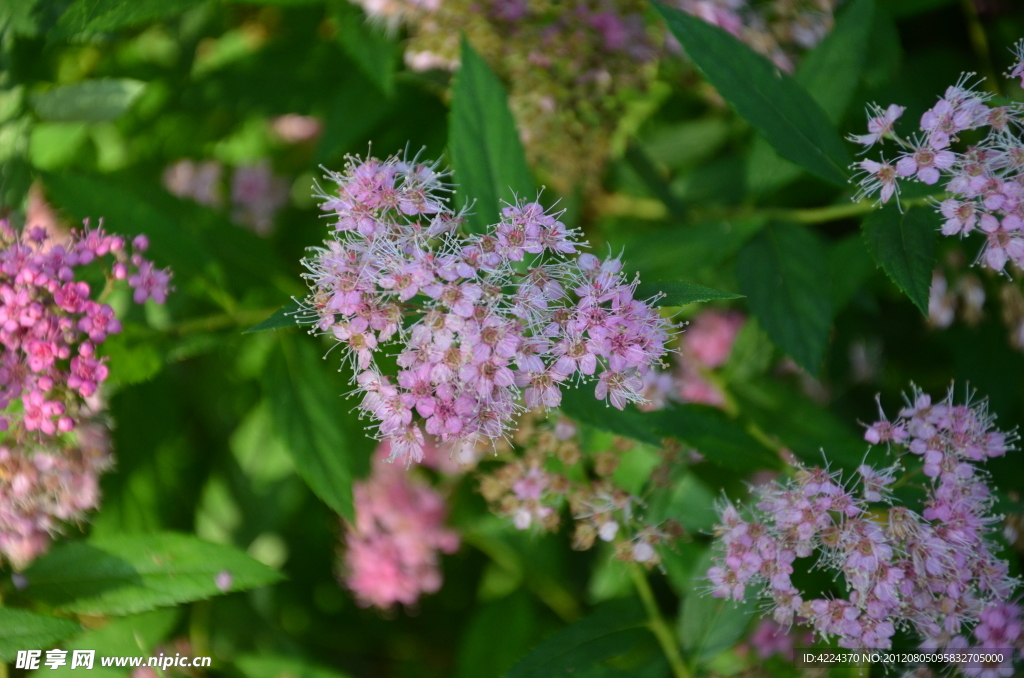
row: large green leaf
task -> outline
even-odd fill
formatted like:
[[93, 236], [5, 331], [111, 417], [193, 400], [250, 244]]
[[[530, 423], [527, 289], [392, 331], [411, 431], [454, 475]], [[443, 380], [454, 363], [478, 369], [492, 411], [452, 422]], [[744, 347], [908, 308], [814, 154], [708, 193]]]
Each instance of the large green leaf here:
[[936, 213], [928, 207], [915, 207], [903, 213], [897, 205], [888, 205], [868, 216], [863, 223], [863, 235], [870, 251], [878, 266], [882, 268], [899, 289], [905, 293], [924, 314], [928, 314], [928, 303], [931, 280], [936, 258], [935, 251], [936, 231], [938, 227]]
[[[179, 608], [162, 608], [112, 620], [97, 629], [87, 631], [66, 642], [60, 643], [63, 650], [95, 650], [100, 657], [149, 655], [157, 644], [167, 639], [181, 615]], [[128, 667], [104, 667], [96, 660], [89, 674], [91, 678], [115, 678], [129, 674], [133, 670]], [[82, 673], [78, 668], [72, 669], [69, 663], [55, 669], [40, 670], [40, 675], [72, 678]]]
[[669, 435], [688, 444], [697, 450], [710, 462], [728, 469], [745, 472], [768, 468], [777, 468], [781, 463], [776, 454], [744, 430], [742, 426], [715, 407], [698, 404], [673, 405], [654, 413], [657, 431], [665, 435]]
[[67, 122], [99, 122], [113, 120], [128, 110], [145, 88], [145, 82], [131, 79], [103, 78], [105, 79], [88, 80], [56, 87], [30, 97], [35, 113], [43, 120]]
[[256, 325], [244, 331], [243, 333], [249, 333], [277, 329], [297, 327], [297, 322], [295, 316], [300, 307], [297, 301], [293, 300], [267, 318]]
[[506, 93], [499, 80], [483, 60], [464, 39], [462, 47], [461, 65], [454, 81], [449, 126], [449, 148], [458, 187], [457, 202], [460, 207], [469, 205], [468, 225], [479, 233], [498, 221], [503, 203], [512, 203], [518, 198], [532, 200], [535, 196], [535, 188], [514, 121], [508, 107]]
[[113, 535], [88, 541], [74, 541], [59, 545], [32, 565], [25, 573], [29, 583], [26, 593], [59, 609], [84, 614], [127, 614], [272, 584], [282, 579], [280, 574], [233, 548], [205, 542], [191, 535], [167, 532], [135, 535]]
[[286, 444], [297, 471], [318, 497], [346, 519], [353, 520], [352, 485], [358, 458], [367, 456], [364, 451], [373, 444], [365, 433], [348, 435], [343, 425], [346, 403], [339, 390], [333, 388], [324, 372], [334, 369], [318, 356], [308, 341], [295, 341], [288, 337], [282, 337], [282, 347], [272, 358], [267, 370], [266, 387], [271, 406], [273, 428]]
[[838, 314], [854, 297], [874, 272], [876, 267], [862, 238], [857, 234], [853, 234], [832, 244], [828, 249], [828, 260], [831, 283], [831, 296], [834, 315]]
[[655, 306], [682, 306], [687, 304], [718, 300], [742, 299], [742, 295], [722, 291], [697, 284], [680, 281], [664, 281], [660, 282], [643, 282], [637, 288], [634, 296], [638, 299], [647, 299], [659, 293], [664, 295], [655, 301]]
[[636, 601], [630, 599], [611, 603], [604, 609], [565, 628], [536, 647], [520, 661], [506, 674], [506, 678], [555, 678], [561, 676], [571, 676], [602, 661], [628, 652], [646, 633], [642, 626], [645, 620], [642, 609]]
[[[874, 0], [856, 0], [845, 6], [837, 18], [834, 29], [801, 61], [794, 75], [795, 81], [802, 86], [821, 107], [833, 125], [840, 123], [859, 82], [864, 65], [874, 14]], [[783, 186], [799, 176], [801, 168], [782, 159], [762, 137], [757, 137], [748, 160], [748, 182], [756, 192], [764, 194]]]
[[394, 90], [394, 78], [399, 56], [398, 46], [389, 39], [383, 27], [370, 23], [366, 15], [351, 2], [344, 1], [334, 3], [334, 15], [339, 43], [348, 55], [354, 60], [365, 76], [379, 88], [385, 95], [390, 96]]
[[640, 412], [631, 407], [621, 411], [595, 398], [592, 384], [575, 389], [568, 389], [563, 392], [560, 408], [567, 416], [592, 427], [653, 445], [659, 445], [663, 437], [654, 430], [654, 420], [650, 414]]
[[15, 659], [19, 650], [44, 649], [75, 634], [81, 630], [81, 625], [71, 620], [37, 614], [22, 610], [7, 608], [0, 608], [0, 662], [8, 662]]
[[737, 270], [741, 291], [748, 297], [747, 303], [762, 327], [776, 344], [811, 374], [817, 374], [822, 366], [828, 341], [832, 315], [826, 251], [816, 236], [806, 228], [791, 224], [772, 224], [746, 245], [737, 256]]
[[115, 31], [149, 22], [167, 19], [180, 14], [206, 0], [91, 0], [75, 0], [64, 12], [48, 36], [50, 40], [57, 40], [80, 34], [91, 34]]
[[740, 602], [713, 597], [705, 591], [704, 581], [711, 562], [712, 553], [708, 551], [695, 567], [689, 593], [684, 597], [679, 617], [679, 635], [687, 654], [701, 662], [706, 662], [737, 642], [743, 634], [756, 608], [755, 600], [747, 600]]
[[469, 619], [461, 641], [455, 678], [500, 678], [530, 649], [540, 630], [534, 600], [526, 591], [519, 590], [494, 601], [479, 605]]
[[827, 181], [841, 185], [847, 182], [850, 159], [843, 142], [824, 111], [796, 81], [782, 73], [766, 59], [725, 31], [677, 9], [656, 3], [670, 30], [721, 95], [768, 140], [780, 155], [798, 164]]

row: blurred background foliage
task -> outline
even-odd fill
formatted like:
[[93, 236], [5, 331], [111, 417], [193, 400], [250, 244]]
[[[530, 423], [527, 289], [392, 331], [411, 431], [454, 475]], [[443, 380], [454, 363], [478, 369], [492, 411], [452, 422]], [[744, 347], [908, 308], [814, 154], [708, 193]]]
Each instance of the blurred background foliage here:
[[[298, 330], [242, 333], [303, 292], [299, 259], [326, 235], [311, 189], [323, 167], [339, 169], [348, 153], [420, 152], [425, 159], [457, 156], [450, 130], [450, 74], [408, 70], [401, 61], [402, 28], [382, 29], [343, 0], [5, 0], [0, 8], [0, 206], [16, 222], [50, 219], [67, 224], [102, 216], [111, 232], [149, 235], [153, 261], [173, 268], [176, 290], [165, 307], [123, 305], [125, 332], [107, 343], [112, 372], [108, 392], [117, 466], [103, 481], [104, 506], [83, 529], [95, 537], [173, 530], [236, 547], [286, 576], [273, 586], [119, 619], [72, 640], [66, 647], [116, 648], [131, 630], [146, 649], [185, 639], [193, 654], [214, 654], [214, 672], [258, 678], [356, 676], [501, 676], [541, 640], [593, 610], [601, 633], [629, 629], [636, 615], [614, 606], [631, 598], [627, 569], [601, 548], [583, 554], [569, 549], [569, 536], [520, 533], [488, 512], [472, 473], [450, 486], [451, 523], [463, 532], [464, 548], [444, 560], [445, 587], [413, 608], [386, 613], [358, 607], [336, 580], [339, 521], [332, 507], [345, 506], [347, 488], [325, 488], [319, 499], [295, 471], [326, 445], [344, 446], [345, 475], [365, 477], [373, 445], [341, 395], [351, 389], [322, 343]], [[543, 192], [543, 201], [566, 208], [565, 221], [583, 229], [597, 253], [623, 251], [626, 264], [649, 280], [682, 280], [746, 295], [718, 306], [742, 309], [751, 317], [716, 380], [729, 394], [728, 420], [755, 425], [774, 442], [813, 462], [823, 449], [853, 465], [863, 453], [858, 424], [876, 418], [875, 394], [891, 412], [910, 381], [939, 394], [953, 382], [988, 396], [1004, 430], [1024, 421], [1024, 357], [1006, 322], [1007, 279], [967, 269], [976, 254], [973, 240], [936, 242], [935, 262], [948, 278], [972, 276], [985, 301], [941, 330], [875, 265], [848, 199], [853, 188], [830, 184], [783, 160], [706, 84], [689, 60], [664, 56], [654, 82], [629, 103], [611, 138], [607, 167], [587, 184]], [[878, 0], [869, 23], [795, 75], [843, 134], [861, 132], [867, 102], [899, 102], [914, 121], [961, 72], [1000, 73], [1010, 65], [1009, 45], [1024, 35], [1024, 8], [1010, 0]], [[726, 675], [748, 670], [731, 649], [750, 624], [747, 612], [692, 593], [719, 492], [743, 493], [737, 474], [759, 466], [713, 455], [722, 438], [711, 430], [707, 464], [681, 468], [651, 507], [677, 519], [695, 538], [663, 553], [665, 571], [651, 580], [663, 610], [681, 609], [679, 639], [703, 670]], [[261, 164], [285, 188], [262, 234], [233, 212], [226, 173]], [[584, 675], [664, 676], [668, 670], [652, 637], [642, 634], [624, 641], [619, 669], [600, 665]], [[167, 191], [169, 168], [183, 159], [226, 167], [205, 204]], [[1024, 462], [1012, 454], [990, 464], [1008, 514], [1020, 512]], [[617, 480], [640, 486], [658, 462], [636, 451]], [[282, 115], [315, 118], [314, 133], [290, 134]], [[8, 575], [4, 598], [19, 600]]]

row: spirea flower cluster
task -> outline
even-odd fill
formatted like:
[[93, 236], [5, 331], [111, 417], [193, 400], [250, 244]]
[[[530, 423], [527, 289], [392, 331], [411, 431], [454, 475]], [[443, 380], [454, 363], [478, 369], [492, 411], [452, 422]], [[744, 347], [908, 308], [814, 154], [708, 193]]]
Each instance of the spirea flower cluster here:
[[[868, 147], [890, 140], [896, 144], [895, 156], [866, 159], [857, 164], [862, 173], [856, 200], [877, 194], [882, 204], [899, 195], [901, 182], [913, 180], [932, 185], [941, 182], [951, 197], [940, 202], [938, 208], [944, 220], [942, 235], [962, 237], [978, 229], [986, 240], [978, 261], [994, 271], [1003, 271], [1008, 261], [1024, 267], [1024, 137], [1024, 108], [1019, 104], [991, 105], [992, 94], [978, 91], [969, 73], [948, 89], [938, 103], [922, 115], [918, 133], [907, 138], [897, 135], [895, 126], [905, 109], [894, 103], [884, 110], [875, 105], [869, 111], [868, 134], [851, 136], [851, 140]], [[1018, 60], [1010, 75], [1024, 79], [1024, 40], [1016, 48]], [[961, 150], [956, 150], [964, 134], [970, 134], [971, 143]]]
[[413, 478], [408, 469], [397, 465], [380, 463], [387, 451], [383, 450], [377, 456], [372, 474], [367, 480], [354, 484], [355, 525], [346, 526], [343, 576], [345, 584], [355, 595], [361, 605], [387, 609], [398, 603], [409, 605], [416, 603], [421, 594], [437, 592], [444, 579], [440, 569], [440, 553], [453, 553], [458, 549], [460, 541], [458, 533], [443, 526], [448, 511], [444, 498], [425, 482]]
[[0, 447], [0, 553], [19, 570], [44, 551], [60, 522], [80, 519], [85, 512], [98, 506], [97, 476], [110, 466], [105, 430], [96, 421], [100, 408], [97, 390], [108, 375], [108, 367], [97, 351], [108, 336], [122, 330], [110, 306], [92, 298], [93, 291], [88, 283], [77, 279], [81, 269], [95, 263], [107, 265], [107, 281], [127, 280], [137, 304], [152, 299], [162, 304], [167, 295], [170, 275], [141, 256], [148, 246], [146, 236], [138, 236], [129, 244], [120, 236], [106, 234], [102, 229], [76, 231], [60, 243], [53, 241], [41, 227], [19, 234], [5, 221], [0, 221], [0, 343], [4, 347], [0, 363], [0, 426], [5, 431]]
[[[915, 391], [895, 421], [880, 420], [868, 428], [865, 437], [871, 444], [887, 444], [898, 459], [890, 468], [859, 467], [855, 478], [844, 480], [840, 473], [821, 468], [801, 468], [790, 481], [762, 486], [756, 492], [756, 504], [748, 511], [727, 504], [716, 531], [720, 552], [708, 574], [716, 596], [743, 600], [749, 587], [769, 603], [774, 620], [780, 624], [805, 623], [823, 638], [837, 637], [840, 647], [888, 649], [898, 627], [917, 633], [924, 648], [979, 648], [1018, 650], [1024, 647], [1018, 607], [1009, 602], [1018, 582], [1008, 575], [1008, 564], [995, 555], [992, 539], [999, 519], [992, 514], [993, 498], [988, 475], [978, 464], [1011, 450], [1014, 436], [997, 431], [984, 403], [955, 405], [952, 395], [934, 404], [928, 395]], [[797, 559], [816, 558], [816, 566], [840, 576], [849, 592], [847, 597], [807, 598], [791, 579]], [[920, 513], [893, 497], [893, 486], [905, 469], [912, 470], [900, 483], [923, 473], [925, 498]], [[1005, 666], [1012, 666], [1010, 651]]]
[[[331, 238], [304, 260], [311, 294], [306, 300], [305, 318], [319, 331], [331, 334], [354, 371], [361, 410], [377, 422], [379, 438], [389, 441], [392, 459], [421, 459], [425, 431], [455, 449], [501, 440], [512, 426], [522, 398], [526, 408], [555, 408], [561, 401], [561, 387], [576, 382], [593, 382], [595, 396], [621, 409], [630, 401], [641, 401], [642, 376], [662, 359], [670, 326], [649, 304], [633, 298], [635, 283], [626, 283], [619, 260], [580, 253], [575, 234], [538, 204], [521, 202], [503, 209], [501, 221], [484, 234], [461, 234], [462, 219], [449, 208], [441, 175], [429, 166], [392, 157], [386, 160], [351, 158], [344, 171], [328, 175], [338, 188], [321, 205], [335, 219]], [[378, 362], [388, 344], [397, 352], [397, 368]]]

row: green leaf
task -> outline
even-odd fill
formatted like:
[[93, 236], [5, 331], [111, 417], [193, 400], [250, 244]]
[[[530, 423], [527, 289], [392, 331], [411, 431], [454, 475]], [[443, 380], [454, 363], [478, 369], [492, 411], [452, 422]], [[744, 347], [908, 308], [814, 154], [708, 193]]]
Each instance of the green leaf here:
[[[225, 593], [269, 585], [281, 580], [280, 574], [233, 548], [209, 543], [189, 535], [165, 532], [152, 534], [116, 535], [62, 544], [35, 562], [25, 573], [29, 583], [26, 594], [61, 610], [90, 615], [134, 613], [189, 601], [201, 600]], [[217, 587], [217, 575], [224, 572], [230, 573], [230, 581], [225, 591]]]
[[481, 232], [498, 221], [503, 203], [513, 203], [517, 198], [534, 199], [535, 188], [513, 117], [508, 107], [506, 93], [499, 80], [483, 59], [476, 53], [467, 41], [463, 40], [461, 62], [453, 87], [449, 129], [449, 148], [458, 187], [457, 202], [460, 207], [469, 206], [471, 211], [467, 218], [472, 231]]
[[682, 11], [656, 3], [670, 30], [711, 83], [727, 101], [771, 143], [781, 156], [796, 163], [825, 180], [840, 185], [846, 185], [848, 178], [847, 167], [851, 161], [844, 144], [823, 110], [797, 82], [781, 72], [766, 59], [726, 32]]
[[755, 600], [739, 602], [714, 597], [704, 592], [702, 584], [711, 563], [712, 552], [708, 551], [694, 568], [690, 591], [683, 600], [679, 617], [679, 635], [688, 656], [692, 656], [703, 664], [737, 642], [743, 634], [756, 608]]
[[0, 608], [0, 662], [9, 662], [15, 659], [19, 650], [47, 648], [73, 635], [81, 630], [81, 625], [71, 620], [37, 614], [22, 610], [7, 608]]
[[647, 276], [669, 279], [683, 271], [690, 275], [716, 267], [735, 253], [766, 224], [762, 217], [732, 221], [710, 222], [671, 228], [659, 228], [650, 232], [636, 233], [636, 229], [631, 229], [619, 238], [610, 238], [614, 249], [622, 248], [627, 252], [629, 265]]
[[928, 301], [932, 275], [936, 263], [935, 246], [937, 223], [937, 215], [932, 209], [921, 207], [912, 208], [902, 213], [897, 205], [888, 205], [866, 217], [863, 223], [863, 235], [873, 258], [900, 290], [904, 292], [924, 314], [928, 314]]
[[765, 433], [776, 438], [802, 460], [813, 465], [822, 465], [826, 457], [835, 466], [852, 471], [862, 463], [868, 446], [854, 430], [831, 412], [784, 385], [768, 378], [732, 383], [730, 389], [743, 415], [758, 425]]
[[88, 131], [84, 123], [44, 122], [33, 126], [29, 135], [28, 154], [33, 166], [44, 171], [56, 169], [69, 165], [79, 153], [88, 137]]
[[297, 471], [317, 496], [335, 511], [350, 521], [354, 519], [352, 503], [352, 487], [357, 456], [365, 456], [363, 452], [374, 443], [362, 430], [348, 436], [343, 426], [345, 402], [339, 390], [333, 389], [324, 372], [333, 369], [316, 354], [309, 342], [282, 338], [282, 348], [272, 358], [268, 367], [266, 386], [271, 406], [273, 428], [286, 443]]
[[748, 297], [747, 303], [762, 327], [777, 345], [812, 375], [818, 374], [822, 366], [828, 342], [832, 313], [826, 251], [815, 235], [806, 228], [791, 224], [773, 224], [764, 230], [741, 250], [737, 258], [737, 274], [742, 292]]
[[[99, 656], [130, 656], [149, 655], [157, 644], [165, 640], [173, 630], [180, 616], [179, 608], [162, 608], [138, 614], [112, 620], [97, 629], [88, 631], [77, 636], [72, 640], [60, 644], [63, 650], [95, 650]], [[103, 667], [97, 660], [89, 674], [91, 678], [115, 678], [129, 674], [133, 670], [128, 667]], [[41, 670], [38, 675], [72, 678], [82, 673], [78, 668], [72, 669], [69, 663], [58, 668]]]
[[506, 674], [506, 678], [555, 678], [559, 676], [571, 676], [606, 659], [625, 654], [647, 633], [642, 627], [645, 619], [642, 610], [635, 600], [629, 599], [624, 601], [615, 601], [602, 610], [567, 627], [538, 645]]
[[206, 0], [132, 0], [128, 3], [124, 0], [75, 0], [60, 17], [48, 37], [52, 41], [80, 34], [91, 34], [114, 31], [150, 22], [168, 19], [182, 13], [188, 9], [201, 3]]
[[297, 321], [294, 314], [300, 309], [299, 303], [294, 299], [267, 318], [256, 325], [244, 331], [243, 334], [276, 329], [297, 327]]
[[478, 606], [468, 621], [461, 641], [455, 678], [500, 678], [529, 650], [538, 634], [538, 617], [532, 597], [526, 591], [519, 591], [495, 601]]
[[346, 674], [301, 658], [278, 655], [244, 655], [235, 658], [234, 665], [246, 678], [346, 678]]
[[394, 90], [394, 77], [398, 61], [399, 51], [396, 44], [389, 39], [382, 27], [370, 23], [366, 15], [351, 2], [344, 1], [334, 3], [334, 16], [336, 23], [338, 41], [349, 57], [353, 59], [366, 77], [378, 87], [383, 94], [390, 97]]
[[[839, 14], [834, 28], [817, 47], [807, 54], [796, 69], [794, 80], [803, 87], [821, 107], [833, 125], [840, 123], [859, 82], [864, 65], [874, 14], [874, 0], [857, 0], [847, 4]], [[766, 194], [787, 184], [799, 176], [801, 168], [780, 158], [765, 139], [759, 136], [755, 141], [748, 162], [748, 182], [758, 194]]]
[[129, 79], [104, 78], [104, 79], [88, 80], [52, 88], [44, 92], [33, 95], [30, 99], [36, 113], [42, 120], [64, 122], [98, 122], [114, 120], [124, 113], [140, 95], [145, 87], [145, 82]]
[[829, 270], [831, 282], [831, 298], [834, 314], [840, 312], [853, 298], [874, 272], [876, 268], [862, 238], [855, 233], [831, 245], [828, 252]]
[[744, 430], [742, 426], [715, 407], [698, 404], [679, 405], [671, 405], [665, 409], [652, 413], [656, 430], [664, 435], [669, 435], [690, 445], [702, 454], [709, 462], [734, 471], [745, 472], [768, 468], [776, 468], [781, 465], [777, 455]]
[[592, 427], [653, 445], [660, 445], [663, 436], [658, 435], [652, 427], [652, 419], [650, 413], [642, 413], [631, 407], [621, 411], [594, 397], [592, 384], [578, 388], [567, 390], [563, 392], [560, 408], [564, 414], [582, 423]]
[[654, 305], [660, 307], [682, 306], [687, 304], [703, 302], [714, 300], [742, 299], [742, 295], [722, 291], [701, 285], [679, 281], [666, 281], [662, 282], [648, 282], [639, 284], [633, 297], [640, 299], [646, 299], [660, 293], [665, 295], [656, 300]]

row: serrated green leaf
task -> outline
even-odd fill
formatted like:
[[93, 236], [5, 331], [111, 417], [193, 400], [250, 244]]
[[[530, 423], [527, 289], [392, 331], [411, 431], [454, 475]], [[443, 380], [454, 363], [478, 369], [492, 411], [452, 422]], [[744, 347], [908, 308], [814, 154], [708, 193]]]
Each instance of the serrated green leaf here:
[[18, 650], [44, 649], [79, 632], [82, 628], [79, 624], [71, 620], [37, 614], [27, 611], [9, 608], [0, 608], [0, 662], [8, 662], [16, 659]]
[[335, 511], [350, 521], [354, 519], [352, 503], [352, 484], [355, 476], [356, 460], [373, 442], [365, 433], [348, 435], [342, 424], [345, 404], [340, 392], [333, 390], [325, 374], [329, 367], [315, 352], [308, 342], [282, 339], [282, 348], [272, 358], [267, 370], [266, 387], [270, 404], [274, 430], [286, 444], [297, 471], [317, 496]]
[[566, 415], [589, 426], [653, 445], [659, 445], [662, 438], [651, 427], [652, 421], [649, 414], [640, 412], [631, 407], [621, 411], [594, 397], [592, 384], [580, 388], [567, 390], [563, 392], [560, 408]]
[[682, 306], [687, 304], [719, 300], [740, 299], [742, 295], [722, 291], [701, 285], [679, 281], [665, 281], [661, 282], [646, 282], [639, 284], [633, 297], [640, 299], [647, 299], [659, 293], [665, 295], [655, 301], [654, 305], [659, 307], [674, 306]]
[[743, 634], [756, 608], [754, 600], [738, 602], [714, 597], [704, 591], [705, 587], [701, 585], [711, 564], [712, 552], [707, 552], [695, 566], [690, 591], [683, 599], [679, 619], [679, 635], [686, 653], [703, 664], [737, 642]]
[[737, 423], [716, 407], [698, 404], [669, 405], [652, 414], [656, 430], [663, 435], [671, 436], [690, 445], [698, 451], [710, 462], [727, 469], [743, 472], [780, 467], [780, 460], [776, 454], [753, 437]]
[[763, 328], [777, 345], [812, 375], [817, 375], [822, 366], [828, 342], [832, 313], [826, 251], [816, 236], [806, 228], [791, 224], [773, 224], [765, 229], [742, 249], [737, 258], [737, 273], [741, 290], [747, 297], [747, 304]]
[[234, 666], [247, 678], [346, 678], [347, 674], [320, 665], [302, 658], [279, 655], [244, 655], [234, 659]]
[[938, 227], [936, 213], [931, 209], [923, 207], [912, 208], [902, 213], [897, 205], [888, 205], [868, 216], [863, 223], [863, 235], [873, 258], [903, 293], [927, 316], [930, 286], [936, 259], [935, 252], [936, 231]]
[[670, 30], [685, 48], [688, 54], [725, 99], [770, 142], [781, 156], [796, 163], [825, 180], [840, 185], [847, 184], [850, 158], [841, 138], [822, 109], [796, 81], [781, 72], [765, 58], [725, 31], [677, 9], [656, 3], [656, 7], [665, 19]]
[[[66, 611], [84, 614], [127, 614], [272, 584], [282, 579], [280, 574], [233, 548], [209, 543], [189, 535], [165, 532], [161, 533], [130, 535], [112, 535], [87, 541], [73, 541], [59, 545], [32, 565], [25, 573], [28, 582], [27, 595]], [[230, 574], [230, 581], [224, 590], [218, 587], [217, 576], [223, 572]]]
[[292, 300], [270, 316], [256, 325], [244, 331], [243, 334], [269, 330], [297, 327], [297, 322], [295, 316], [300, 307], [298, 301]]
[[98, 33], [115, 31], [149, 22], [167, 19], [178, 15], [206, 0], [132, 0], [128, 3], [123, 0], [75, 0], [64, 12], [47, 38], [53, 41], [81, 34], [88, 35]]
[[355, 4], [345, 1], [334, 3], [334, 16], [337, 28], [337, 37], [340, 45], [355, 62], [367, 78], [377, 86], [383, 94], [390, 97], [394, 90], [394, 77], [400, 53], [396, 44], [390, 40], [381, 26], [371, 24], [364, 13], [357, 8]]
[[472, 205], [467, 218], [470, 229], [482, 233], [488, 226], [497, 223], [503, 203], [513, 203], [517, 198], [534, 199], [535, 188], [513, 117], [508, 107], [506, 93], [497, 77], [486, 63], [473, 49], [467, 41], [463, 40], [461, 62], [452, 90], [452, 100], [449, 124], [449, 147], [457, 185], [457, 203], [460, 207]]
[[[149, 654], [157, 644], [165, 640], [172, 631], [180, 616], [179, 608], [162, 608], [138, 614], [112, 620], [99, 628], [88, 631], [60, 644], [63, 650], [95, 650], [98, 656], [136, 656]], [[89, 672], [90, 678], [116, 678], [131, 673], [131, 667], [104, 667], [99, 660]], [[79, 668], [71, 669], [70, 662], [61, 667], [40, 669], [33, 676], [48, 676], [72, 678], [81, 674]]]
[[634, 599], [612, 602], [604, 609], [567, 627], [538, 645], [506, 674], [506, 678], [550, 678], [573, 675], [604, 660], [627, 653], [647, 632], [641, 627], [645, 620], [642, 610]]
[[[804, 57], [794, 73], [794, 80], [802, 86], [821, 107], [833, 125], [840, 123], [860, 80], [871, 31], [874, 12], [874, 0], [857, 0], [846, 5], [839, 14], [834, 28], [823, 41]], [[763, 137], [757, 137], [748, 160], [748, 182], [758, 194], [766, 194], [787, 184], [799, 176], [801, 168], [780, 158]]]
[[831, 282], [831, 295], [833, 311], [837, 314], [851, 301], [876, 268], [863, 240], [857, 233], [830, 245], [828, 252], [829, 270]]
[[67, 85], [59, 86], [31, 96], [30, 100], [35, 111], [39, 118], [46, 121], [71, 122], [98, 122], [114, 120], [124, 113], [141, 94], [146, 85], [143, 81], [130, 79], [104, 78], [106, 79], [87, 80]]

